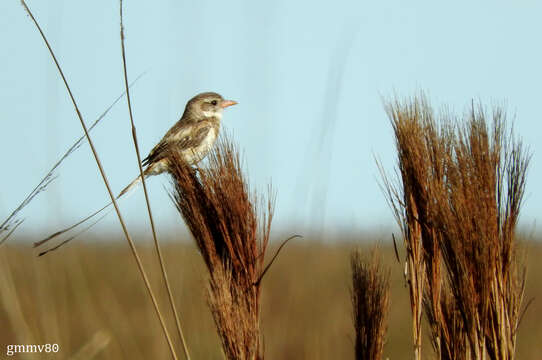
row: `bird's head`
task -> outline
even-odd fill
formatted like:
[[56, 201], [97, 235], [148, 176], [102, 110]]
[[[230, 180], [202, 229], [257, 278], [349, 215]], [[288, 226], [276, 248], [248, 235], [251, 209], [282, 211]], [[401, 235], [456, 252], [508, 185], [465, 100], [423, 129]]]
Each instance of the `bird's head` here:
[[213, 117], [221, 119], [224, 108], [237, 104], [237, 102], [230, 100], [226, 100], [219, 94], [212, 92], [207, 92], [196, 95], [186, 104], [185, 114], [189, 113], [193, 119], [200, 119]]

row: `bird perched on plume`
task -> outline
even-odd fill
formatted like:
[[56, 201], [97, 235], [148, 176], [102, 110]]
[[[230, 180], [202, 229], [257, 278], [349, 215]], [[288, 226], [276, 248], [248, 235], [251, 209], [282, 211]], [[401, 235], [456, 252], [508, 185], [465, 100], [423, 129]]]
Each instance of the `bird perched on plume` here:
[[[169, 161], [168, 156], [170, 149], [175, 148], [181, 155], [188, 164], [193, 165], [198, 163], [208, 154], [218, 135], [222, 116], [224, 108], [237, 104], [237, 102], [230, 100], [225, 100], [221, 95], [211, 92], [207, 92], [197, 95], [188, 102], [181, 118], [164, 136], [160, 142], [152, 149], [147, 157], [141, 163], [145, 167], [144, 174], [146, 176], [159, 174], [169, 171]], [[126, 188], [122, 190], [118, 197], [122, 196], [141, 181], [141, 176], [137, 176]]]
[[[207, 156], [217, 138], [224, 109], [238, 103], [231, 100], [226, 100], [219, 94], [212, 92], [203, 92], [189, 100], [181, 117], [150, 152], [148, 156], [141, 162], [144, 167], [143, 175], [146, 177], [160, 174], [164, 172], [169, 172], [170, 166], [168, 155], [172, 149], [176, 150], [189, 165], [195, 165]], [[74, 228], [92, 218], [111, 205], [111, 202], [104, 207], [71, 226], [55, 233], [45, 239], [35, 243], [34, 246], [38, 246]], [[124, 195], [141, 182], [141, 174], [120, 192], [117, 199]]]

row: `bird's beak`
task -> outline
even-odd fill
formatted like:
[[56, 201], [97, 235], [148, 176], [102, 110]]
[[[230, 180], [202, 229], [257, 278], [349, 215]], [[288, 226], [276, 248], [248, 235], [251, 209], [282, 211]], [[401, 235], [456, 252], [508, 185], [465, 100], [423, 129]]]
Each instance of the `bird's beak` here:
[[236, 101], [230, 100], [225, 100], [221, 103], [221, 107], [224, 108], [234, 105], [238, 104], [237, 103]]

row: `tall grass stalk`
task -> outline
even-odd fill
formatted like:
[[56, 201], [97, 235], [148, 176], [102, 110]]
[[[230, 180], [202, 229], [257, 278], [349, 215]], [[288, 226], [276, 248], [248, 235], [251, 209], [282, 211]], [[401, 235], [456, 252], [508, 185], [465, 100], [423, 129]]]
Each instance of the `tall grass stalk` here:
[[144, 281], [148, 293], [151, 298], [155, 310], [160, 322], [171, 352], [172, 358], [177, 359], [177, 357], [170, 337], [153, 291], [134, 243], [129, 234], [114, 195], [109, 184], [108, 180], [87, 128], [66, 78], [54, 53], [45, 35], [37, 21], [28, 7], [24, 0], [21, 0], [23, 7], [37, 28], [49, 51], [63, 81], [67, 90], [88, 142], [105, 185], [113, 204], [126, 239], [129, 245], [136, 262], [137, 266]]
[[120, 30], [122, 57], [126, 93], [130, 119], [132, 136], [142, 183], [153, 239], [159, 262], [163, 279], [167, 290], [169, 303], [174, 316], [177, 329], [184, 353], [185, 357], [190, 360], [190, 356], [182, 328], [180, 317], [176, 308], [166, 268], [165, 261], [163, 257], [160, 245], [157, 238], [154, 221], [151, 208], [144, 174], [142, 165], [140, 152], [137, 139], [136, 130], [134, 122], [129, 89], [125, 49], [125, 41], [123, 19], [123, 9], [122, 0], [119, 1], [120, 13]]
[[172, 196], [181, 215], [193, 236], [209, 272], [208, 293], [208, 303], [227, 359], [263, 359], [260, 335], [260, 305], [261, 279], [264, 268], [265, 251], [268, 243], [273, 210], [273, 202], [270, 198], [265, 202], [249, 189], [241, 169], [238, 150], [228, 137], [221, 136], [208, 157], [209, 162], [207, 167], [194, 169], [184, 163], [181, 156], [173, 151], [170, 156], [175, 165], [172, 171], [175, 190]]

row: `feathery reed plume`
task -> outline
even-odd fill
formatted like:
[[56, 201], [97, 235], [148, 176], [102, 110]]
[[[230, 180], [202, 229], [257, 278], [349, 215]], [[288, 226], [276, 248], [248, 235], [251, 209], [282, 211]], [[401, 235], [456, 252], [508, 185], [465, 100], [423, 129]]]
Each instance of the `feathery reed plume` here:
[[172, 196], [180, 213], [193, 236], [209, 272], [208, 301], [222, 344], [227, 359], [263, 359], [260, 341], [260, 330], [259, 326], [261, 277], [265, 252], [268, 243], [273, 210], [273, 200], [269, 199], [264, 210], [258, 207], [264, 202], [255, 194], [251, 192], [242, 173], [238, 150], [232, 141], [226, 136], [221, 136], [208, 156], [209, 163], [207, 167], [194, 169], [184, 163], [181, 156], [173, 150], [170, 156], [174, 165], [171, 171], [173, 178], [175, 190]]
[[378, 360], [382, 359], [386, 330], [386, 320], [389, 309], [390, 271], [388, 268], [383, 268], [377, 249], [373, 249], [371, 259], [363, 258], [359, 250], [352, 251], [350, 259], [352, 274], [352, 282], [351, 297], [352, 301], [354, 326], [356, 334], [355, 347], [355, 358], [358, 360]]
[[395, 136], [398, 161], [399, 174], [401, 178], [396, 185], [392, 184], [380, 167], [388, 202], [401, 229], [406, 253], [404, 275], [408, 285], [412, 319], [412, 326], [414, 349], [414, 360], [421, 360], [422, 328], [421, 324], [424, 299], [424, 287], [427, 280], [426, 265], [424, 258], [424, 244], [422, 236], [427, 231], [421, 225], [420, 219], [424, 217], [428, 199], [426, 182], [429, 171], [427, 161], [429, 155], [424, 144], [424, 132], [432, 129], [424, 129], [424, 119], [431, 116], [424, 102], [417, 102], [404, 106], [397, 102], [388, 106], [386, 110], [391, 120]]
[[[515, 339], [524, 285], [524, 274], [519, 271], [519, 264], [515, 256], [515, 239], [514, 234], [525, 184], [525, 178], [529, 157], [525, 155], [521, 143], [515, 140], [512, 133], [505, 133], [505, 114], [497, 107], [493, 113], [493, 127], [489, 132], [484, 108], [472, 106], [464, 125], [453, 122], [450, 114], [443, 114], [438, 125], [434, 113], [423, 96], [407, 104], [394, 103], [388, 106], [388, 112], [395, 132], [402, 186], [393, 186], [388, 180], [384, 180], [388, 197], [402, 230], [407, 250], [407, 264], [409, 271], [414, 263], [416, 274], [422, 273], [423, 306], [430, 326], [432, 344], [440, 359], [510, 359], [514, 357]], [[421, 253], [419, 264], [411, 254], [412, 249], [419, 249]], [[408, 277], [412, 303], [413, 286], [411, 273]], [[419, 293], [415, 292], [415, 299], [419, 299]]]
[[529, 157], [525, 152], [521, 143], [514, 138], [512, 132], [506, 133], [505, 113], [497, 107], [492, 113], [493, 123], [489, 130], [486, 112], [480, 105], [477, 109], [472, 105], [465, 127], [460, 128], [455, 139], [453, 156], [448, 161], [446, 172], [447, 189], [436, 189], [434, 198], [436, 203], [432, 220], [439, 233], [443, 258], [448, 272], [451, 291], [462, 317], [472, 358], [481, 359], [514, 359], [518, 321], [524, 291], [525, 277], [516, 255], [516, 243], [515, 232], [524, 190]]
[[[457, 354], [465, 354], [460, 351], [462, 340], [453, 336], [461, 336], [461, 322], [455, 321], [458, 314], [447, 292], [448, 288], [443, 284], [442, 261], [438, 232], [429, 226], [433, 200], [432, 187], [443, 188], [445, 184], [445, 159], [449, 158], [453, 138], [452, 124], [444, 120], [439, 129], [434, 121], [435, 115], [424, 96], [404, 105], [397, 101], [388, 105], [387, 109], [395, 134], [401, 185], [393, 187], [389, 182], [385, 181], [388, 193], [388, 199], [392, 206], [396, 218], [402, 229], [407, 255], [405, 274], [409, 287], [413, 320], [415, 359], [421, 359], [421, 344], [422, 340], [421, 325], [422, 312], [425, 312], [431, 334], [431, 341], [434, 349], [441, 359], [460, 359]], [[449, 321], [442, 321], [445, 315]]]

